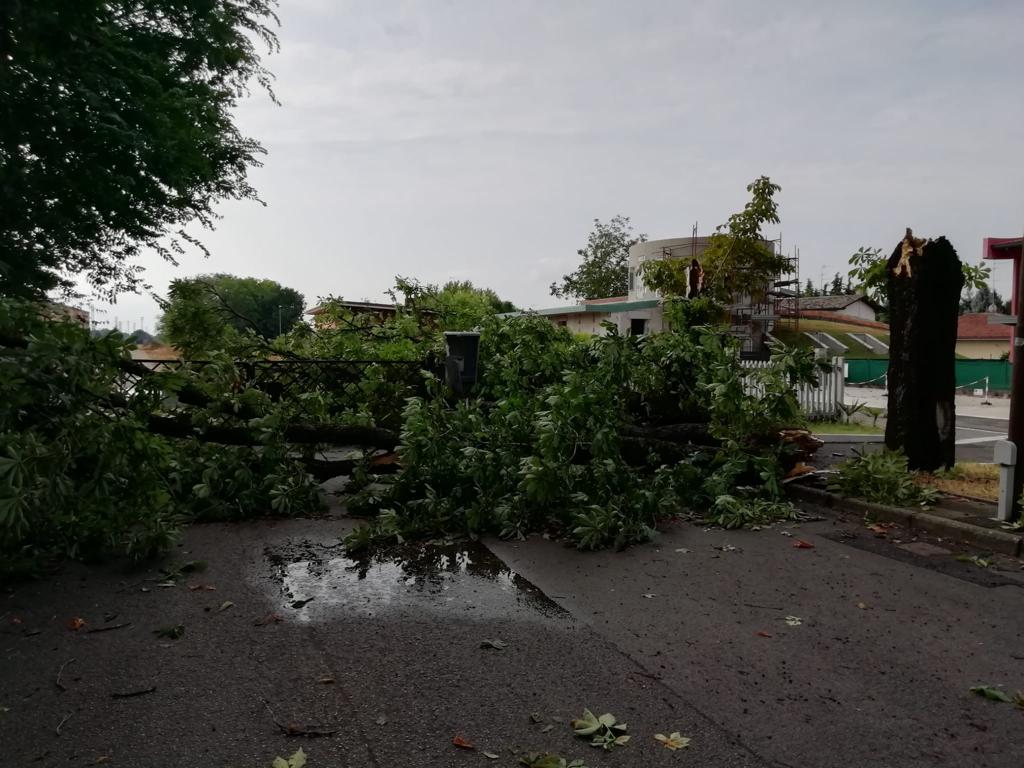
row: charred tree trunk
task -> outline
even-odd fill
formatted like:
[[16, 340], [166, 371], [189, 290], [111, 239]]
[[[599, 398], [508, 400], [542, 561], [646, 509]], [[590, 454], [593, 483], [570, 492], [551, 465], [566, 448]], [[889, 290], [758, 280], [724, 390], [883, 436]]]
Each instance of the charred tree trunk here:
[[910, 469], [932, 471], [955, 462], [955, 352], [959, 300], [964, 281], [961, 263], [954, 248], [944, 236], [928, 242], [914, 238], [908, 228], [906, 238], [897, 246], [888, 262], [890, 344], [888, 380], [888, 414], [885, 438], [887, 448], [904, 450]]

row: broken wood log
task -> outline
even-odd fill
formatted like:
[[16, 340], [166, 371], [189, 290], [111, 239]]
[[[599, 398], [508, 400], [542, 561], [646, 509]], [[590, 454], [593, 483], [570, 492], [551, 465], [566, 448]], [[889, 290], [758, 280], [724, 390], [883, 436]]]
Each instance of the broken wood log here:
[[887, 448], [905, 451], [910, 470], [933, 471], [941, 467], [951, 467], [955, 460], [955, 353], [959, 301], [964, 281], [963, 266], [954, 248], [945, 237], [928, 241], [916, 238], [908, 228], [905, 238], [897, 245], [887, 263], [890, 331], [890, 345], [888, 379], [888, 411], [885, 438]]
[[[283, 435], [286, 442], [300, 444], [324, 444], [361, 446], [392, 450], [398, 445], [399, 437], [394, 431], [373, 427], [297, 423], [284, 426]], [[257, 431], [248, 428], [220, 425], [196, 426], [188, 416], [173, 416], [151, 415], [148, 420], [149, 431], [169, 437], [193, 437], [205, 442], [214, 442], [229, 445], [258, 445], [262, 443]]]

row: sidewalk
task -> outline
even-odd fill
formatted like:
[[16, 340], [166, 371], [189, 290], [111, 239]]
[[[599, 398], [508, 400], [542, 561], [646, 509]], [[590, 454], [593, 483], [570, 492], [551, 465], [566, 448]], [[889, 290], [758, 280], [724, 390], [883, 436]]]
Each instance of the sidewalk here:
[[[956, 415], [979, 418], [1007, 420], [1009, 416], [1009, 398], [990, 396], [991, 405], [981, 405], [983, 398], [979, 396], [957, 394], [955, 398]], [[844, 389], [844, 403], [851, 404], [858, 402], [864, 402], [869, 407], [886, 409], [888, 405], [886, 395], [883, 389], [872, 387], [859, 387], [847, 384]]]
[[[165, 768], [193, 765], [262, 767], [303, 747], [311, 768], [444, 768], [489, 765], [512, 768], [524, 752], [549, 750], [598, 768], [645, 766], [933, 768], [937, 765], [1016, 768], [1024, 762], [1020, 710], [976, 697], [968, 688], [984, 684], [1024, 690], [1024, 663], [1019, 616], [1024, 576], [1016, 560], [987, 569], [957, 561], [948, 545], [871, 532], [858, 520], [832, 520], [733, 533], [674, 524], [656, 542], [619, 552], [580, 553], [537, 536], [521, 542], [414, 545], [367, 564], [344, 559], [338, 543], [352, 522], [332, 520], [194, 526], [172, 561], [205, 560], [207, 569], [170, 580], [156, 571], [75, 568], [4, 595], [0, 616], [0, 740], [11, 765], [93, 765]], [[628, 724], [631, 743], [608, 754], [573, 736], [567, 722], [585, 709], [611, 713]], [[677, 730], [693, 741], [679, 753], [664, 749], [652, 736]], [[157, 636], [153, 630], [182, 626], [179, 639]], [[476, 746], [472, 751], [452, 746], [456, 734]]]

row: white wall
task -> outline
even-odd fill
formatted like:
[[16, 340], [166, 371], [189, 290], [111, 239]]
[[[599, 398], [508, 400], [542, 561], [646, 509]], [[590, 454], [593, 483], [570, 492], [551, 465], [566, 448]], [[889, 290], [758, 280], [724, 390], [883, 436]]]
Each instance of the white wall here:
[[640, 264], [648, 260], [665, 258], [667, 248], [672, 258], [689, 259], [700, 256], [708, 246], [710, 240], [706, 237], [684, 237], [649, 241], [632, 246], [629, 251], [628, 264], [631, 277], [628, 300], [636, 300], [658, 298], [658, 294], [644, 285], [639, 273]]
[[847, 307], [835, 313], [836, 314], [872, 321], [876, 320], [876, 315], [874, 310], [863, 300], [858, 300]]

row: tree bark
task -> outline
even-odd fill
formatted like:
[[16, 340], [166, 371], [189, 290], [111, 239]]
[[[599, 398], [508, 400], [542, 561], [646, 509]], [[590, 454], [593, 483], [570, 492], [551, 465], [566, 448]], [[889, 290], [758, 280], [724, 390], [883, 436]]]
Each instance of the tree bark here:
[[955, 353], [959, 299], [964, 281], [961, 262], [954, 248], [945, 237], [924, 243], [913, 239], [909, 229], [906, 237], [895, 249], [888, 262], [890, 345], [888, 377], [888, 413], [885, 440], [888, 448], [905, 451], [910, 469], [932, 471], [955, 462]]

